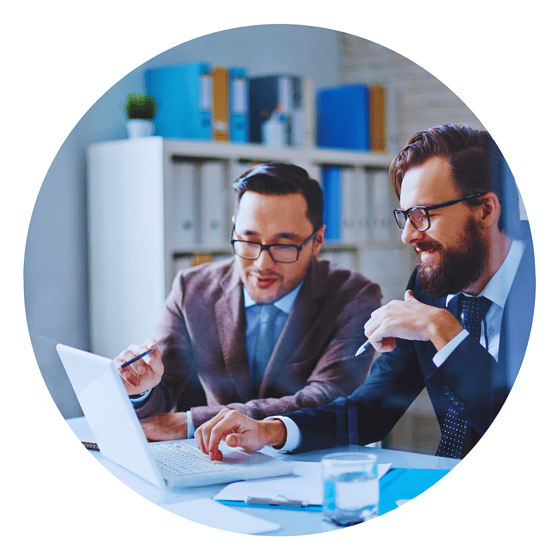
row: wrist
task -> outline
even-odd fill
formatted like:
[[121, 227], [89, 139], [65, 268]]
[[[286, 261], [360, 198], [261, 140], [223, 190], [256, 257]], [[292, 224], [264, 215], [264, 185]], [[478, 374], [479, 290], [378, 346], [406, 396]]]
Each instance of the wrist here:
[[432, 320], [429, 323], [429, 338], [438, 352], [443, 348], [460, 333], [463, 329], [462, 325], [452, 313], [447, 310], [434, 308]]
[[282, 448], [285, 444], [287, 435], [287, 431], [284, 424], [281, 420], [273, 418], [274, 419], [266, 419], [261, 422], [264, 429], [265, 441], [265, 445], [267, 445], [277, 449]]

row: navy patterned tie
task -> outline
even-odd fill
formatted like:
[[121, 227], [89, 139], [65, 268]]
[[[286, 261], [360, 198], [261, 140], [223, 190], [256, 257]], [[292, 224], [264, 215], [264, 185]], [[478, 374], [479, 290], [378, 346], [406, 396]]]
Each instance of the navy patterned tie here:
[[275, 345], [274, 330], [276, 317], [281, 310], [272, 304], [265, 304], [261, 306], [261, 315], [252, 371], [252, 381], [255, 394], [257, 394], [265, 371], [269, 360]]
[[[457, 458], [461, 459], [464, 455], [464, 446], [468, 425], [468, 421], [460, 417], [455, 407], [451, 405], [448, 410], [442, 429], [441, 439], [435, 455], [446, 457]], [[461, 315], [461, 322], [464, 328], [478, 341], [480, 341], [481, 331], [481, 324], [492, 302], [484, 297], [467, 297], [460, 293]]]

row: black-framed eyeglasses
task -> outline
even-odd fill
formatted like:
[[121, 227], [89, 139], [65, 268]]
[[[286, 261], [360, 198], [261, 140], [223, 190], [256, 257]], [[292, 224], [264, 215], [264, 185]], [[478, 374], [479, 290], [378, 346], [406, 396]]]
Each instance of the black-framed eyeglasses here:
[[441, 208], [453, 205], [459, 202], [484, 195], [485, 193], [476, 193], [452, 200], [429, 206], [416, 206], [412, 207], [407, 210], [395, 209], [393, 212], [397, 224], [402, 231], [406, 225], [407, 219], [410, 221], [414, 228], [421, 232], [428, 230], [431, 225], [429, 211], [434, 209]]
[[230, 241], [235, 254], [242, 258], [250, 260], [257, 260], [260, 256], [263, 250], [267, 251], [274, 262], [287, 263], [296, 262], [302, 249], [316, 237], [320, 230], [317, 230], [300, 245], [276, 244], [263, 245], [255, 242], [233, 239], [233, 234], [235, 231], [235, 224], [232, 231], [232, 237]]

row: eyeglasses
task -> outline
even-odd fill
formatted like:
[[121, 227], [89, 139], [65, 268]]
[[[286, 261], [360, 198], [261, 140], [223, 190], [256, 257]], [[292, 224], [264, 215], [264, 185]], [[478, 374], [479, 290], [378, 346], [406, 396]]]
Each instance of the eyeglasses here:
[[410, 221], [414, 228], [421, 232], [428, 230], [431, 226], [429, 211], [435, 209], [450, 206], [462, 201], [481, 196], [487, 193], [476, 193], [442, 203], [429, 206], [416, 206], [412, 207], [407, 210], [395, 209], [393, 212], [397, 224], [402, 231], [406, 225], [407, 219]]
[[232, 231], [232, 236], [231, 243], [234, 253], [242, 258], [250, 260], [257, 260], [260, 256], [263, 250], [268, 252], [273, 261], [283, 263], [291, 263], [298, 260], [300, 251], [317, 236], [319, 230], [316, 231], [300, 245], [277, 244], [263, 245], [258, 243], [233, 239], [233, 234], [235, 231], [235, 224]]

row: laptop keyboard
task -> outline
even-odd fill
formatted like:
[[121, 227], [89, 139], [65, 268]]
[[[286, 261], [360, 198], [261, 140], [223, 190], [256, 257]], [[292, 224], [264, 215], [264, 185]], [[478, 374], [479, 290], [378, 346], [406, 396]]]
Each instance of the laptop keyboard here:
[[175, 475], [197, 474], [212, 473], [230, 470], [234, 468], [233, 466], [219, 461], [215, 462], [210, 461], [207, 457], [203, 457], [196, 454], [190, 446], [182, 442], [175, 442], [173, 443], [164, 443], [151, 447], [157, 463], [159, 466]]

